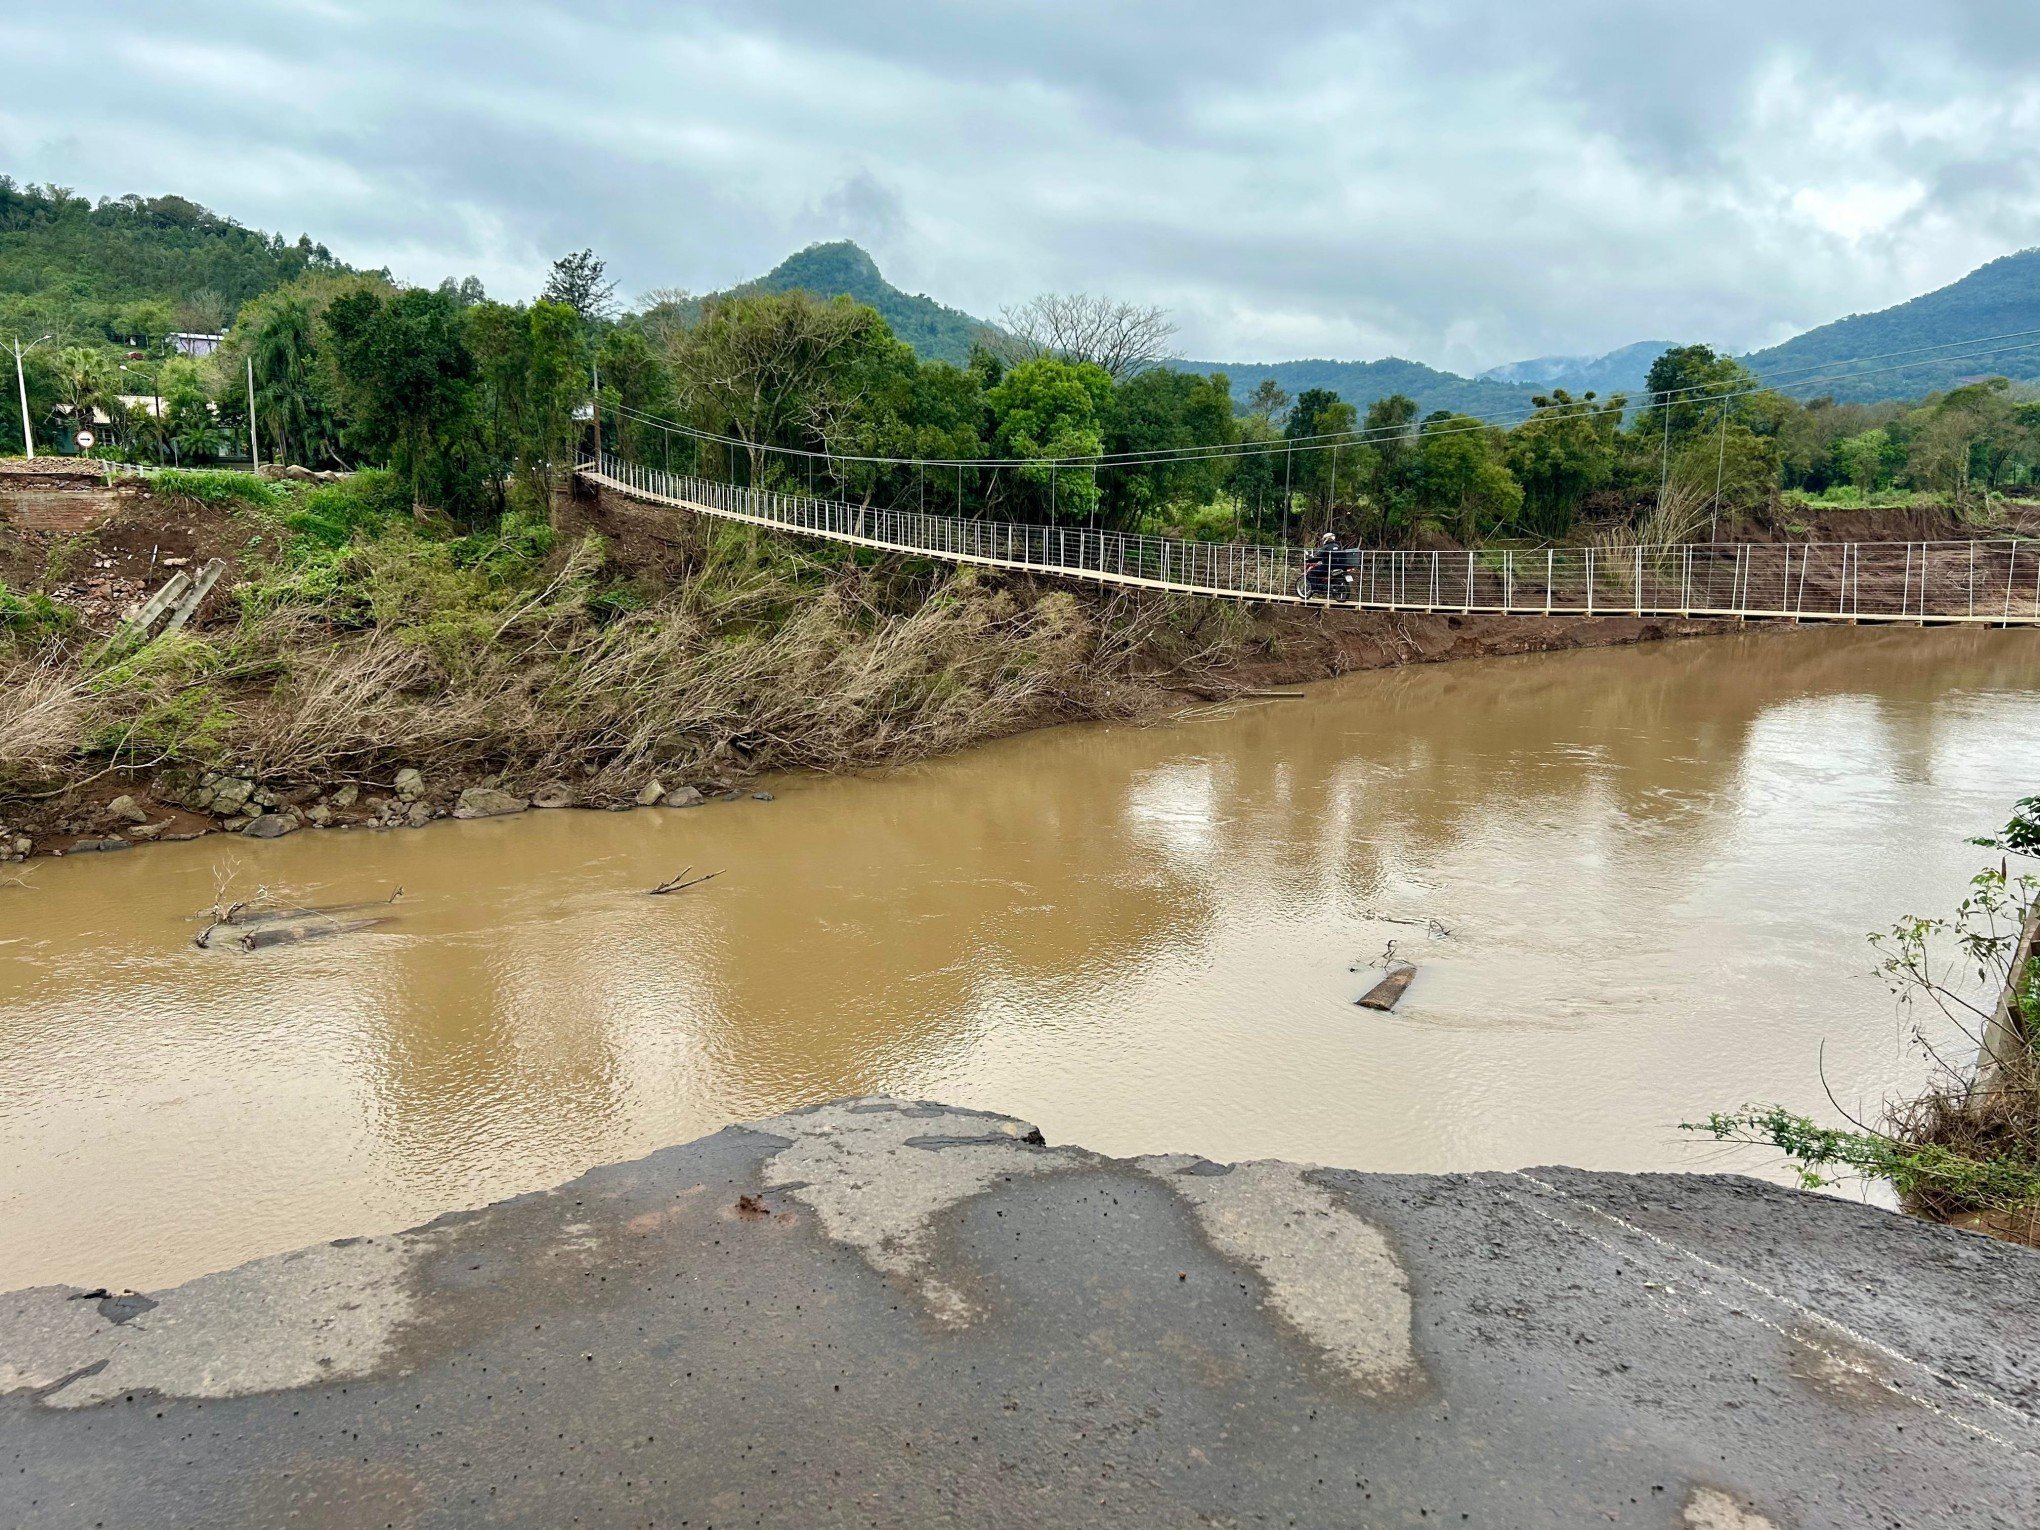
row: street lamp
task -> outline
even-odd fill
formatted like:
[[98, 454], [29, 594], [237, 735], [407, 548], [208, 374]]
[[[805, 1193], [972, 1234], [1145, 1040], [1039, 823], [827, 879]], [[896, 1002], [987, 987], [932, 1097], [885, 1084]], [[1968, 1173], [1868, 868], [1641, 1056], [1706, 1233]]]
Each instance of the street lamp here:
[[25, 452], [27, 458], [33, 460], [35, 455], [33, 443], [32, 428], [22, 358], [36, 346], [52, 339], [53, 335], [47, 334], [24, 347], [17, 338], [11, 341], [16, 366]]

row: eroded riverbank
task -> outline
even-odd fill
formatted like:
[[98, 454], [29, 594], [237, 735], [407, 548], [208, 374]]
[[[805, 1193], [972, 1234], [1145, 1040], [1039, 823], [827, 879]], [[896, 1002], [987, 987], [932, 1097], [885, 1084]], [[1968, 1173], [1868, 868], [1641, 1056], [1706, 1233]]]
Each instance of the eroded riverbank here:
[[[1018, 1109], [1056, 1136], [1127, 1154], [1177, 1147], [1425, 1172], [1557, 1162], [1626, 1169], [1716, 1166], [1675, 1124], [1753, 1098], [1874, 1104], [1920, 1080], [1862, 937], [1903, 915], [1949, 907], [1976, 866], [1962, 836], [1999, 824], [2040, 748], [2033, 645], [2022, 633], [1796, 632], [1394, 669], [1314, 687], [1308, 700], [1227, 704], [1165, 725], [1093, 724], [1037, 732], [876, 777], [774, 777], [776, 798], [680, 812], [548, 813], [432, 825], [414, 834], [302, 833], [268, 843], [223, 838], [18, 867], [0, 895], [0, 1206], [25, 1235], [0, 1243], [0, 1285], [56, 1280], [145, 1288], [315, 1240], [411, 1225], [746, 1119], [835, 1096], [893, 1090]], [[382, 898], [402, 886], [392, 924], [308, 946], [242, 953], [193, 949], [203, 909], [256, 891], [323, 904]], [[1368, 1016], [1351, 1004], [1390, 939], [1423, 970], [1395, 1016]], [[643, 895], [687, 865], [722, 877], [674, 898]]]
[[[74, 787], [0, 798], [0, 863], [73, 853], [106, 853], [224, 833], [271, 840], [306, 829], [415, 829], [441, 819], [509, 816], [531, 809], [681, 808], [742, 799], [769, 768], [768, 734], [733, 727], [726, 746], [706, 767], [553, 773], [493, 768], [487, 759], [398, 763], [378, 773], [311, 782], [223, 763], [219, 768], [110, 769], [80, 760]], [[1182, 667], [1133, 673], [1103, 692], [1064, 691], [993, 725], [961, 733], [949, 747], [971, 747], [1019, 732], [1108, 716], [1154, 720], [1198, 702], [1239, 699], [1256, 690], [1405, 665], [1617, 646], [1746, 630], [1724, 621], [1620, 617], [1458, 616], [1277, 609], [1257, 615], [1251, 635], [1240, 635]], [[897, 764], [931, 752], [911, 736], [899, 742]], [[847, 756], [844, 766], [889, 763], [889, 750], [877, 745], [873, 757]]]

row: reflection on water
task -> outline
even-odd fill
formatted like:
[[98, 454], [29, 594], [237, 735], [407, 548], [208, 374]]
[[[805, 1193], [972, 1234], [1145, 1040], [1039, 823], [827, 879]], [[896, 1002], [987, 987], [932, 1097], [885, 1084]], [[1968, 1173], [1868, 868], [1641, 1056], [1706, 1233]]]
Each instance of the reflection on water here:
[[[634, 814], [551, 813], [402, 832], [196, 843], [37, 865], [0, 903], [0, 1289], [43, 1280], [148, 1287], [318, 1239], [407, 1225], [807, 1100], [878, 1090], [931, 1096], [1023, 1114], [1057, 1138], [1116, 1152], [1191, 1148], [1219, 1157], [1274, 1155], [1401, 1171], [1564, 1163], [1619, 1168], [1716, 1167], [1674, 1124], [1746, 1099], [1821, 1100], [1820, 1069], [1843, 1102], [1872, 1101], [1918, 1078], [1862, 937], [1907, 912], [1945, 909], [1980, 857], [1960, 841], [1999, 822], [2040, 758], [2040, 650], [2026, 633], [1795, 632], [1374, 674], [1195, 722], [1054, 730], [875, 780], [787, 780], [777, 802]], [[335, 902], [406, 889], [393, 926], [323, 944], [240, 954], [194, 950], [191, 920], [230, 868], [237, 896], [262, 886]], [[1355, 1009], [1363, 962], [1392, 940], [1423, 969], [1397, 1015]], [[700, 890], [655, 900], [642, 891], [687, 864], [727, 874]], [[1446, 940], [1390, 918], [1439, 919]]]

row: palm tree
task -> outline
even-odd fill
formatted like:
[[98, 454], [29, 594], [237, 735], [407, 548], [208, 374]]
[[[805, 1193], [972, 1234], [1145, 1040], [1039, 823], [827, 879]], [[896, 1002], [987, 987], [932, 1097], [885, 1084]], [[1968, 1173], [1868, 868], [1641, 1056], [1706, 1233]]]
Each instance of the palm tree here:
[[303, 301], [294, 298], [278, 302], [252, 337], [251, 347], [256, 383], [256, 410], [261, 431], [276, 460], [314, 463], [333, 446], [331, 423], [319, 397], [316, 372], [315, 327], [311, 311]]
[[95, 411], [114, 402], [117, 391], [113, 363], [106, 353], [81, 346], [67, 346], [56, 357], [53, 372], [56, 396], [56, 411], [64, 414], [78, 427], [91, 427]]

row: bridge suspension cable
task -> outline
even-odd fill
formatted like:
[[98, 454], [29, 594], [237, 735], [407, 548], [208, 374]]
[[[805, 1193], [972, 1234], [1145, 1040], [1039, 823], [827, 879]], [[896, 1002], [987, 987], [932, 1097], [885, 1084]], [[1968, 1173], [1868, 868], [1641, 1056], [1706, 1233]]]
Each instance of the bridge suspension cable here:
[[[1434, 425], [1420, 422], [1413, 427], [1378, 427], [1292, 438], [1056, 457], [963, 458], [904, 457], [762, 443], [673, 420], [629, 405], [618, 405], [618, 412], [638, 423], [667, 430], [694, 440], [768, 455], [880, 467], [1035, 468], [1089, 469], [1154, 466], [1325, 450], [1389, 439], [1422, 438], [1513, 427], [1534, 421], [1588, 418], [1611, 413], [1615, 396], [1623, 397], [1624, 407], [1652, 408], [1687, 403], [1709, 406], [1773, 390], [1776, 382], [1797, 375], [1798, 384], [1881, 375], [1960, 360], [1983, 360], [2040, 349], [2040, 328], [1849, 359], [1771, 374], [1747, 386], [1728, 388], [1711, 385], [1571, 401], [1507, 418], [1458, 415]], [[1912, 355], [1919, 359], [1864, 369], [1860, 362]]]

